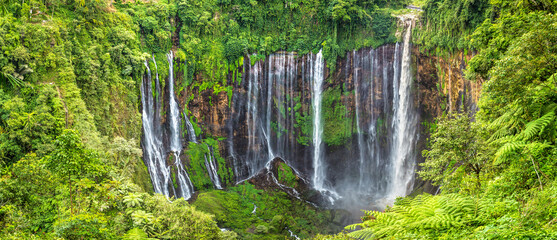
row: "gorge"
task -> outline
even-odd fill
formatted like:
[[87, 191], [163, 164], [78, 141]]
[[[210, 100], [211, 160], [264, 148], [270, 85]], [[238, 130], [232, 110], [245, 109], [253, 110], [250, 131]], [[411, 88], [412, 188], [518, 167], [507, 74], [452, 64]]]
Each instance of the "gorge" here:
[[[222, 188], [217, 169], [233, 168], [234, 178], [232, 184], [248, 180], [264, 169], [268, 169], [275, 158], [281, 159], [289, 165], [298, 176], [327, 198], [328, 203], [318, 203], [335, 206], [335, 201], [355, 203], [357, 199], [364, 199], [375, 208], [380, 209], [393, 202], [395, 198], [405, 196], [413, 190], [414, 175], [418, 153], [417, 142], [419, 129], [418, 98], [411, 63], [411, 32], [414, 19], [400, 19], [402, 42], [373, 49], [367, 48], [347, 52], [346, 59], [337, 66], [338, 72], [330, 72], [325, 66], [321, 51], [316, 54], [299, 55], [294, 52], [280, 52], [269, 55], [263, 60], [251, 60], [258, 55], [247, 56], [240, 71], [241, 81], [227, 80], [232, 86], [232, 95], [217, 105], [226, 105], [223, 114], [218, 121], [224, 123], [213, 132], [201, 134], [225, 137], [224, 146], [219, 144], [220, 155], [227, 159], [226, 165], [217, 165], [212, 156], [213, 149], [209, 149], [204, 156], [205, 173], [209, 176], [216, 190]], [[182, 141], [198, 144], [192, 125], [186, 114], [190, 111], [201, 126], [208, 124], [203, 115], [214, 115], [198, 109], [193, 105], [183, 105], [182, 113], [185, 123], [181, 124], [174, 95], [173, 60], [171, 52], [168, 56], [169, 66], [167, 116], [166, 123], [156, 122], [160, 114], [161, 88], [156, 88], [154, 93], [149, 92], [153, 80], [148, 68], [144, 81], [143, 99], [144, 125], [143, 149], [145, 158], [156, 192], [163, 193], [168, 196], [190, 198], [194, 190], [188, 176], [188, 161], [179, 155], [185, 145]], [[162, 145], [153, 146], [151, 138], [158, 135], [158, 144], [169, 143], [171, 148], [165, 149]], [[144, 113], [156, 113], [157, 117], [148, 115]], [[158, 159], [157, 163], [151, 163], [153, 158]], [[155, 77], [155, 86], [160, 85]]]
[[100, 239], [117, 240], [176, 239], [263, 240], [286, 239], [338, 240], [371, 239], [557, 239], [557, 38], [557, 1], [481, 0], [113, 0], [78, 1], [74, 0], [0, 0], [0, 239]]

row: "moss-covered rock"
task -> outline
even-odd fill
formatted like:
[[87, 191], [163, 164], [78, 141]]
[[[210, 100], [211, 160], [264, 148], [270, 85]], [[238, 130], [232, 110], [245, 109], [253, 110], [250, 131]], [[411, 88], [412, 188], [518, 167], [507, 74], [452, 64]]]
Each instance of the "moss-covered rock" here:
[[335, 214], [335, 210], [320, 210], [305, 202], [295, 198], [282, 191], [270, 189], [264, 190], [257, 189], [254, 185], [248, 183], [244, 183], [237, 186], [233, 187], [228, 191], [222, 191], [216, 190], [200, 193], [193, 205], [199, 210], [215, 215], [215, 219], [220, 227], [230, 229], [239, 234], [240, 238], [245, 239], [283, 239], [290, 236], [289, 230], [301, 237], [310, 237], [319, 233], [333, 233], [342, 230], [342, 224], [334, 223]]
[[349, 111], [346, 105], [344, 105], [342, 100], [343, 92], [340, 86], [328, 89], [323, 92], [322, 107], [323, 111], [322, 115], [323, 129], [323, 138], [324, 142], [331, 146], [337, 146], [345, 144], [350, 138], [352, 134], [352, 126], [353, 122], [351, 118], [349, 118]]

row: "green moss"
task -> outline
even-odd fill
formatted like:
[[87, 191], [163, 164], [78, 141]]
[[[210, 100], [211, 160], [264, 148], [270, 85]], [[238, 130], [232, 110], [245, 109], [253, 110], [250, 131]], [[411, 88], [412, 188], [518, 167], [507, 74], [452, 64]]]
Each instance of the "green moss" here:
[[281, 162], [278, 167], [278, 181], [285, 185], [293, 188], [297, 187], [297, 180], [298, 178], [290, 167], [286, 164]]
[[194, 186], [196, 190], [209, 189], [213, 187], [212, 183], [205, 165], [205, 157], [209, 152], [206, 145], [203, 143], [199, 143], [189, 142], [188, 149], [185, 151], [189, 159], [189, 166], [187, 170], [191, 181]]
[[133, 179], [132, 179], [134, 183], [138, 185], [143, 191], [151, 193], [153, 192], [153, 188], [150, 176], [147, 168], [142, 162], [139, 163], [134, 165], [134, 169], [133, 170], [134, 174], [132, 175]]
[[217, 172], [221, 181], [222, 187], [229, 185], [233, 180], [233, 171], [228, 167], [224, 158], [220, 156], [218, 145], [218, 140], [209, 137], [197, 143], [191, 142], [190, 141], [186, 153], [189, 159], [189, 166], [187, 170], [193, 185], [198, 190], [211, 189], [214, 187], [209, 175], [207, 168], [205, 165], [205, 159], [209, 159], [210, 155], [209, 145], [213, 150], [213, 161], [217, 161], [218, 168]]
[[178, 187], [178, 182], [176, 178], [176, 171], [177, 171], [175, 167], [173, 165], [171, 168], [171, 177], [172, 183], [174, 188], [177, 189]]
[[[296, 199], [293, 199], [285, 193], [271, 190], [267, 191], [256, 189], [253, 185], [244, 183], [237, 186], [233, 187], [228, 191], [220, 191], [214, 190], [207, 192], [200, 193], [197, 199], [193, 204], [199, 210], [215, 215], [215, 219], [220, 227], [228, 228], [233, 230], [239, 234], [242, 239], [282, 239], [289, 235], [285, 228], [286, 227], [298, 235], [303, 238], [308, 238], [318, 233], [328, 233], [339, 231], [341, 227], [334, 227], [329, 220], [332, 219], [332, 212], [327, 210], [318, 210], [307, 204]], [[258, 226], [264, 226], [267, 231], [260, 232], [256, 231]], [[256, 212], [252, 213], [254, 207], [254, 203], [257, 207]], [[259, 227], [261, 231], [264, 227]]]
[[228, 185], [233, 182], [234, 175], [233, 174], [233, 170], [227, 166], [226, 161], [220, 154], [219, 149], [218, 141], [219, 141], [222, 141], [226, 139], [224, 138], [220, 138], [216, 140], [212, 138], [208, 138], [204, 140], [204, 142], [213, 148], [214, 159], [212, 160], [216, 160], [218, 164], [218, 168], [217, 172], [221, 180], [222, 185], [224, 186]]
[[329, 88], [323, 92], [322, 107], [323, 137], [324, 142], [331, 146], [337, 146], [344, 145], [349, 139], [352, 133], [352, 120], [350, 117], [347, 107], [341, 102], [342, 92], [341, 87], [337, 87], [333, 88]]
[[299, 128], [298, 135], [296, 139], [299, 144], [306, 146], [308, 146], [312, 139], [311, 135], [313, 127], [313, 120], [312, 115], [307, 113], [308, 112], [303, 111], [302, 104], [300, 100], [300, 95], [294, 98], [295, 105], [294, 109], [296, 121], [293, 127]]

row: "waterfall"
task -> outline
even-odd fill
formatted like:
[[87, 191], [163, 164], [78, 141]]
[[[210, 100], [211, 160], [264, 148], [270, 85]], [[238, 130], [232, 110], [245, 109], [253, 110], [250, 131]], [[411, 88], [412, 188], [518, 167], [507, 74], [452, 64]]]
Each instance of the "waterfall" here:
[[312, 133], [313, 145], [313, 167], [314, 165], [313, 182], [314, 188], [320, 191], [324, 191], [324, 182], [326, 178], [324, 162], [322, 160], [322, 136], [323, 130], [321, 118], [321, 111], [323, 79], [323, 69], [324, 67], [321, 50], [316, 56], [312, 70], [313, 71], [311, 75], [313, 75], [312, 82], [312, 98], [313, 120], [313, 129]]
[[169, 110], [170, 130], [170, 145], [171, 151], [174, 155], [175, 164], [177, 171], [177, 184], [180, 191], [178, 197], [182, 197], [186, 199], [190, 198], [193, 192], [193, 186], [186, 171], [185, 170], [180, 159], [180, 155], [182, 150], [182, 144], [180, 135], [181, 131], [180, 127], [181, 123], [181, 119], [179, 110], [178, 105], [175, 99], [174, 88], [174, 75], [173, 62], [174, 56], [171, 50], [167, 55], [167, 59], [169, 63], [169, 77], [168, 81], [169, 91], [169, 104], [170, 112]]
[[[383, 160], [384, 152], [379, 142], [384, 141], [384, 136], [379, 136], [377, 132], [377, 123], [378, 119], [385, 119], [388, 114], [381, 110], [387, 107], [389, 102], [384, 99], [387, 93], [383, 87], [389, 84], [387, 77], [382, 77], [382, 84], [375, 84], [376, 78], [376, 74], [384, 73], [384, 68], [383, 71], [378, 70], [378, 62], [374, 59], [381, 58], [377, 56], [378, 51], [372, 49], [369, 51], [352, 51], [352, 71], [354, 90], [354, 102], [358, 155], [358, 166], [359, 174], [357, 187], [355, 190], [360, 195], [373, 195], [377, 197], [384, 195], [388, 177], [382, 169], [389, 163]], [[385, 69], [386, 61], [381, 63]], [[380, 100], [385, 100], [382, 105]]]
[[197, 143], [197, 138], [195, 132], [195, 131], [191, 122], [188, 118], [186, 114], [186, 110], [184, 107], [184, 114], [183, 112], [184, 120], [186, 125], [187, 131], [188, 140], [191, 142]]
[[[281, 158], [301, 177], [308, 180], [310, 184], [332, 203], [339, 199], [365, 200], [380, 209], [393, 201], [395, 197], [405, 195], [411, 190], [415, 165], [418, 114], [413, 104], [410, 40], [411, 26], [406, 26], [402, 42], [381, 46], [376, 49], [363, 49], [347, 52], [347, 61], [339, 61], [337, 71], [327, 76], [322, 52], [300, 56], [296, 53], [280, 52], [267, 56], [265, 60], [253, 61], [256, 55], [250, 55], [245, 59], [243, 81], [234, 83], [230, 119], [227, 123], [227, 147], [238, 183], [269, 168], [271, 161], [276, 158]], [[346, 109], [344, 126], [350, 127], [351, 133], [341, 145], [330, 145], [325, 141], [330, 127], [335, 125], [324, 121], [331, 116], [323, 116], [325, 104], [334, 104], [334, 111]], [[330, 94], [329, 90], [340, 91], [340, 98], [337, 91]], [[326, 82], [324, 78], [329, 78], [332, 82]]]
[[[144, 154], [144, 161], [148, 168], [155, 192], [163, 194], [167, 196], [182, 197], [186, 199], [190, 198], [193, 192], [193, 186], [181, 162], [180, 157], [182, 150], [181, 132], [180, 127], [181, 122], [180, 113], [174, 94], [173, 59], [173, 55], [171, 51], [167, 56], [169, 64], [169, 77], [168, 81], [169, 103], [169, 108], [167, 124], [169, 124], [169, 133], [164, 135], [161, 120], [161, 110], [162, 106], [160, 98], [161, 90], [156, 61], [154, 57], [152, 59], [156, 69], [155, 86], [155, 93], [152, 92], [152, 75], [147, 60], [145, 64], [147, 71], [147, 76], [143, 78], [143, 82], [141, 87], [142, 101], [142, 105], [143, 135], [142, 142]], [[163, 140], [164, 136], [168, 137], [169, 146], [165, 146]], [[171, 162], [166, 162], [168, 158]]]
[[247, 165], [248, 169], [250, 177], [255, 174], [263, 167], [266, 162], [267, 158], [262, 156], [261, 153], [262, 129], [260, 123], [258, 107], [259, 93], [260, 93], [259, 84], [261, 68], [261, 62], [256, 62], [252, 67], [250, 63], [250, 74], [248, 82], [247, 116], [248, 140], [248, 147], [247, 152], [250, 153], [247, 160], [251, 162]]
[[311, 88], [313, 119], [312, 142], [313, 140], [313, 167], [314, 167], [312, 183], [314, 188], [326, 196], [331, 204], [334, 204], [334, 201], [340, 197], [333, 189], [325, 185], [327, 178], [327, 164], [323, 156], [323, 136], [322, 113], [321, 114], [322, 106], [323, 83], [324, 79], [324, 61], [322, 55], [322, 51], [321, 49], [312, 62], [313, 66], [311, 69]]
[[410, 42], [412, 22], [410, 19], [404, 37], [402, 57], [402, 67], [400, 77], [400, 81], [397, 86], [399, 88], [394, 90], [397, 97], [393, 103], [394, 109], [393, 127], [394, 131], [393, 139], [392, 170], [393, 181], [390, 190], [390, 197], [393, 198], [406, 195], [411, 187], [415, 165], [413, 149], [415, 142], [417, 115], [413, 109], [413, 102], [411, 96], [412, 73], [410, 64], [411, 60], [411, 46]]
[[[150, 174], [155, 192], [169, 196], [170, 192], [168, 188], [168, 183], [170, 180], [170, 172], [166, 170], [165, 158], [163, 154], [162, 143], [162, 133], [160, 129], [160, 113], [160, 104], [158, 98], [159, 91], [155, 93], [157, 97], [153, 97], [152, 86], [152, 75], [147, 61], [144, 62], [148, 73], [146, 77], [144, 77], [141, 87], [142, 103], [143, 108], [142, 113], [143, 131], [144, 135], [142, 141], [144, 153], [144, 160]], [[158, 91], [158, 73], [155, 78], [157, 89]]]
[[[265, 63], [258, 61], [251, 65], [252, 56], [248, 56], [248, 74], [244, 79], [246, 83], [245, 106], [235, 106], [237, 112], [245, 112], [245, 122], [236, 124], [245, 124], [247, 135], [245, 149], [230, 150], [230, 152], [236, 152], [244, 156], [235, 159], [235, 174], [242, 180], [252, 177], [264, 168], [269, 168], [272, 160], [277, 157], [287, 161], [295, 154], [293, 141], [295, 137], [294, 128], [294, 108], [296, 104], [294, 100], [297, 71], [297, 56], [289, 53], [277, 53], [269, 56]], [[234, 136], [234, 131], [229, 135]]]
[[363, 190], [364, 180], [366, 174], [364, 164], [365, 166], [366, 151], [367, 147], [365, 146], [364, 139], [364, 134], [361, 127], [360, 120], [360, 103], [361, 99], [360, 94], [360, 81], [358, 73], [358, 70], [361, 70], [359, 61], [360, 59], [357, 55], [355, 49], [353, 52], [352, 64], [353, 66], [353, 76], [355, 105], [356, 127], [358, 144], [359, 154], [359, 165], [360, 163], [359, 176], [360, 174], [358, 185], [359, 190]]
[[411, 90], [412, 80], [410, 44], [411, 26], [407, 26], [402, 44], [394, 44], [392, 51], [392, 62], [388, 57], [388, 47], [382, 47], [368, 52], [352, 51], [352, 74], [354, 90], [354, 104], [359, 166], [358, 186], [356, 192], [360, 195], [371, 196], [379, 207], [392, 203], [396, 197], [405, 196], [412, 187], [415, 161], [415, 144], [417, 124], [417, 113], [413, 106], [413, 96]]
[[207, 146], [208, 154], [205, 155], [205, 164], [207, 171], [208, 169], [209, 176], [213, 184], [216, 189], [222, 189], [221, 183], [217, 172], [217, 167], [216, 162], [214, 157], [213, 148], [206, 144]]

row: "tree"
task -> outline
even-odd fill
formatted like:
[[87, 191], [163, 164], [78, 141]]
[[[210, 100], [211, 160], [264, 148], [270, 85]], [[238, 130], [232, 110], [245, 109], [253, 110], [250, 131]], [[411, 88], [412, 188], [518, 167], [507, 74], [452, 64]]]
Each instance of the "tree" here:
[[96, 153], [95, 152], [84, 147], [77, 130], [65, 129], [61, 135], [56, 138], [55, 145], [56, 149], [46, 159], [46, 165], [52, 172], [60, 177], [62, 181], [67, 180], [69, 187], [71, 210], [72, 214], [74, 211], [73, 206], [74, 198], [74, 194], [72, 190], [72, 178], [93, 177], [99, 176], [104, 170]]
[[[485, 165], [490, 155], [488, 146], [484, 140], [485, 131], [476, 123], [472, 122], [469, 116], [465, 114], [456, 114], [447, 116], [440, 118], [436, 129], [429, 139], [430, 143], [429, 150], [424, 150], [422, 154], [427, 160], [423, 163], [419, 165], [423, 168], [417, 173], [425, 180], [431, 180], [434, 185], [441, 185], [444, 190], [451, 191], [466, 190], [473, 192], [481, 187], [481, 175]], [[470, 180], [473, 184], [469, 185]]]

